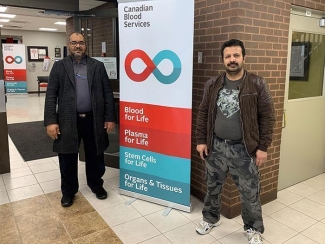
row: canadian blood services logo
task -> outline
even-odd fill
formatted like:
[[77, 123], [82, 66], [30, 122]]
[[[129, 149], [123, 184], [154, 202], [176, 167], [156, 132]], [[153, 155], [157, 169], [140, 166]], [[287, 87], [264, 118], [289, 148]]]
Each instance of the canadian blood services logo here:
[[[125, 69], [126, 73], [130, 79], [136, 82], [142, 82], [149, 77], [151, 73], [155, 76], [158, 81], [164, 84], [171, 84], [175, 82], [180, 76], [182, 67], [180, 58], [177, 55], [177, 54], [170, 50], [163, 50], [158, 53], [152, 60], [147, 53], [140, 49], [136, 49], [128, 53], [125, 60]], [[162, 60], [167, 59], [171, 61], [173, 65], [173, 70], [171, 74], [167, 75], [162, 74], [160, 70], [157, 67]], [[139, 74], [135, 73], [132, 69], [131, 65], [133, 60], [139, 58], [148, 66]]]
[[23, 60], [21, 56], [12, 57], [14, 56], [6, 56], [5, 61], [6, 63], [11, 64], [15, 62], [16, 64], [20, 64], [24, 61]]

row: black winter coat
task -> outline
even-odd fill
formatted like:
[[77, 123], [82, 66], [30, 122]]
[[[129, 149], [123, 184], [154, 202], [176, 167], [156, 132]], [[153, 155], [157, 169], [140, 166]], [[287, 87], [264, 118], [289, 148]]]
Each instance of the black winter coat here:
[[[65, 59], [55, 62], [50, 73], [45, 101], [44, 120], [44, 125], [59, 124], [60, 133], [58, 139], [54, 140], [53, 151], [60, 153], [78, 153], [79, 149], [77, 126], [76, 95], [74, 70], [72, 61], [70, 55]], [[116, 122], [116, 117], [114, 99], [112, 90], [106, 70], [103, 63], [87, 56], [87, 75], [91, 97], [91, 102], [94, 119], [94, 131], [96, 140], [97, 154], [103, 153], [109, 145], [108, 136], [104, 126], [104, 122]]]

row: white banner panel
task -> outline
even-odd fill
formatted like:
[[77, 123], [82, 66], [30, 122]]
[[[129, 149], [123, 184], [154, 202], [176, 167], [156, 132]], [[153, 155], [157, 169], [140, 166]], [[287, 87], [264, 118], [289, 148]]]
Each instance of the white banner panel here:
[[26, 94], [27, 92], [27, 82], [26, 69], [26, 65], [25, 44], [2, 44], [3, 49], [4, 71], [4, 79], [6, 83], [7, 93], [11, 93]]
[[191, 129], [192, 109], [192, 80], [193, 58], [194, 6], [194, 0], [156, 0], [152, 1], [119, 1], [120, 77], [120, 191], [125, 194], [166, 205], [190, 212]]

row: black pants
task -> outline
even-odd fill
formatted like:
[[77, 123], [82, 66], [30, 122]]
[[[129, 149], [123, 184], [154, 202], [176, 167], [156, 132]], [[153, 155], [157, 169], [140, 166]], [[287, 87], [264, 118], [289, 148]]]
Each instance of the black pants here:
[[[93, 117], [91, 114], [84, 117], [78, 117], [77, 122], [79, 145], [82, 138], [83, 140], [85, 153], [86, 169], [87, 184], [94, 193], [103, 185], [103, 181], [101, 177], [104, 175], [105, 171], [104, 157], [104, 153], [97, 155], [96, 143], [95, 139], [93, 123]], [[60, 167], [61, 177], [61, 188], [62, 194], [67, 196], [71, 196], [75, 195], [78, 191], [79, 186], [78, 179], [78, 153], [66, 154], [58, 153]]]

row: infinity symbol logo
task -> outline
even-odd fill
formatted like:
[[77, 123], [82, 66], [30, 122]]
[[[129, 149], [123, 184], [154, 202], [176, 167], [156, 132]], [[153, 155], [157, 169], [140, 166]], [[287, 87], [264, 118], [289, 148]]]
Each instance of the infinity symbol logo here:
[[[173, 51], [169, 50], [164, 50], [160, 52], [155, 56], [152, 61], [149, 56], [143, 50], [134, 50], [129, 53], [126, 57], [125, 62], [125, 69], [126, 73], [130, 79], [137, 82], [141, 82], [147, 79], [152, 72], [158, 81], [164, 84], [170, 84], [176, 81], [179, 77], [181, 73], [181, 62], [179, 58]], [[169, 59], [173, 64], [174, 69], [172, 73], [167, 76], [161, 73], [157, 67], [161, 61], [165, 59]], [[133, 71], [131, 65], [132, 61], [137, 58], [140, 58], [147, 66], [142, 73], [138, 74]]]
[[7, 56], [5, 59], [6, 63], [11, 64], [15, 62], [16, 64], [20, 64], [24, 61], [23, 60], [21, 56], [11, 57], [13, 56]]

